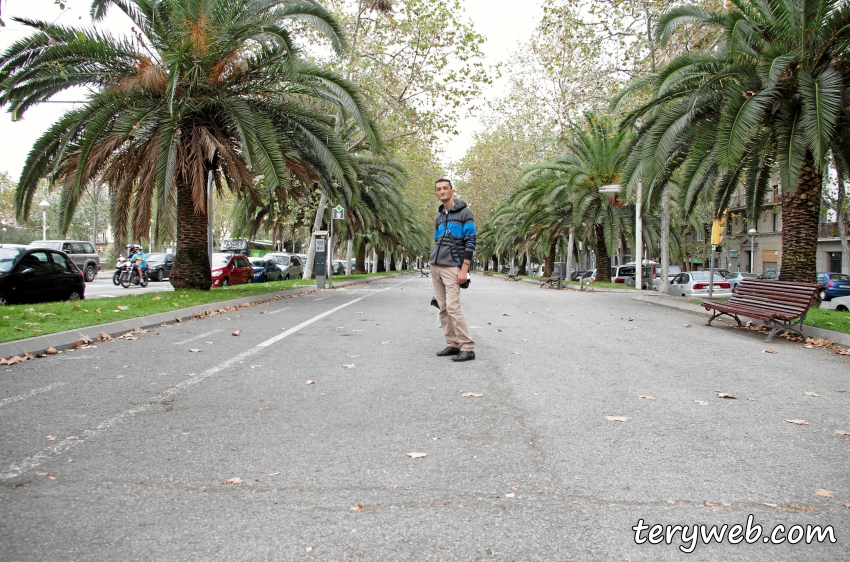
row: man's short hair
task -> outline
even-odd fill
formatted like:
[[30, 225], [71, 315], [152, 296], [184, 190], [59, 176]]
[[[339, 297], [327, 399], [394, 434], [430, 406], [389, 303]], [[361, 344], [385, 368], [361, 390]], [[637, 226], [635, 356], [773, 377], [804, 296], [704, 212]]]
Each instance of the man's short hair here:
[[448, 183], [451, 189], [454, 189], [451, 180], [450, 180], [446, 178], [441, 178], [435, 181], [435, 189], [437, 184], [442, 183]]

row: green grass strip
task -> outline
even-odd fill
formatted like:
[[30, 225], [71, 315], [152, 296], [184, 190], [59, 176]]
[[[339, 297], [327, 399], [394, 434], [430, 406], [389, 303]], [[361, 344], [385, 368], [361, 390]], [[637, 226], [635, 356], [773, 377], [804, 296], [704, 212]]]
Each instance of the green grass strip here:
[[[118, 321], [125, 320], [202, 305], [293, 289], [316, 287], [315, 280], [296, 279], [285, 281], [239, 285], [212, 289], [208, 291], [192, 290], [171, 291], [86, 300], [75, 302], [58, 302], [18, 305], [0, 307], [0, 342], [7, 342]], [[333, 277], [332, 282], [349, 281], [385, 276], [394, 272]]]

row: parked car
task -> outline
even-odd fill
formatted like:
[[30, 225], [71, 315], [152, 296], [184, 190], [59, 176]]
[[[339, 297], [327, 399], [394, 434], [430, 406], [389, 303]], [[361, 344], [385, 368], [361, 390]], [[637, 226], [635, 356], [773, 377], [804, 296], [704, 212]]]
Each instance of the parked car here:
[[147, 255], [147, 264], [148, 268], [147, 273], [149, 279], [160, 282], [169, 277], [174, 264], [174, 254], [166, 253], [152, 253]]
[[239, 254], [214, 253], [211, 266], [212, 268], [212, 275], [213, 287], [253, 283], [254, 271], [249, 260], [246, 256]]
[[281, 270], [282, 279], [297, 279], [302, 277], [303, 267], [303, 263], [298, 255], [293, 254], [275, 253], [266, 253], [263, 258], [268, 259], [272, 259]]
[[779, 270], [765, 270], [762, 274], [757, 276], [758, 279], [773, 280], [778, 280], [780, 272]]
[[822, 301], [828, 301], [836, 297], [850, 296], [850, 276], [845, 274], [826, 272], [818, 272], [816, 278], [816, 282], [825, 286], [825, 289], [820, 290], [819, 295]]
[[572, 272], [569, 277], [570, 282], [571, 281], [577, 281], [582, 278], [587, 271], [585, 270], [579, 270]]
[[597, 270], [595, 269], [593, 270], [585, 271], [580, 279], [581, 283], [591, 283], [596, 281], [596, 276]]
[[70, 256], [62, 252], [39, 248], [9, 247], [5, 246], [0, 249], [0, 305], [19, 303], [29, 303], [65, 300], [79, 300], [84, 298], [85, 288], [84, 274], [76, 265]]
[[[636, 266], [633, 264], [626, 264], [628, 265], [611, 266], [611, 282], [617, 284], [626, 284], [634, 287], [636, 272]], [[642, 269], [642, 284], [644, 289], [650, 289], [652, 286], [652, 279], [655, 277], [652, 266], [644, 266]]]
[[332, 268], [332, 274], [338, 276], [345, 274], [345, 261], [341, 260], [334, 260], [331, 262]]
[[79, 269], [84, 272], [85, 277], [85, 281], [89, 282], [93, 280], [98, 272], [101, 270], [101, 264], [100, 257], [91, 243], [86, 241], [64, 240], [36, 240], [31, 242], [28, 246], [32, 248], [43, 248], [61, 251], [70, 256]]
[[273, 259], [272, 259], [254, 257], [249, 259], [250, 262], [253, 267], [253, 282], [257, 283], [271, 281], [279, 281], [282, 277], [282, 273], [280, 268]]
[[845, 297], [836, 297], [828, 301], [824, 301], [821, 308], [831, 309], [846, 312], [850, 311], [850, 295]]
[[[677, 274], [670, 282], [668, 290], [668, 294], [686, 297], [708, 297], [710, 284], [710, 272], [706, 271], [695, 271]], [[730, 285], [723, 276], [716, 273], [714, 275], [714, 286], [711, 298], [731, 298], [733, 295]]]
[[755, 274], [743, 272], [729, 272], [727, 269], [715, 270], [722, 275], [729, 284], [734, 293], [737, 288], [738, 284], [745, 278], [756, 278]]

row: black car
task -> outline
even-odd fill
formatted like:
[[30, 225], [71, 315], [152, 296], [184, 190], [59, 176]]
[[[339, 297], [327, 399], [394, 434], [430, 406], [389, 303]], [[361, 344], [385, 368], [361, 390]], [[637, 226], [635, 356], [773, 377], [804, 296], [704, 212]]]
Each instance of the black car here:
[[29, 303], [65, 300], [79, 300], [84, 298], [85, 286], [84, 274], [65, 252], [36, 248], [0, 247], [0, 305], [19, 303]]
[[162, 281], [169, 277], [174, 264], [174, 254], [168, 253], [152, 253], [147, 255], [147, 274], [149, 279], [156, 281]]

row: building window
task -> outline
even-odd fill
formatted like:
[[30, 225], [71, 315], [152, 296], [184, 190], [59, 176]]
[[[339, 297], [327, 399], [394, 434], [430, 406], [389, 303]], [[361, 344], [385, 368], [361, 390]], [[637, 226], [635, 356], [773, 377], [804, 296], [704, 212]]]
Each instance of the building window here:
[[829, 272], [834, 272], [838, 273], [842, 272], [842, 252], [827, 252], [827, 256], [829, 265]]
[[779, 217], [778, 213], [774, 212], [770, 214], [772, 214], [772, 227], [774, 232], [780, 231], [779, 230]]

